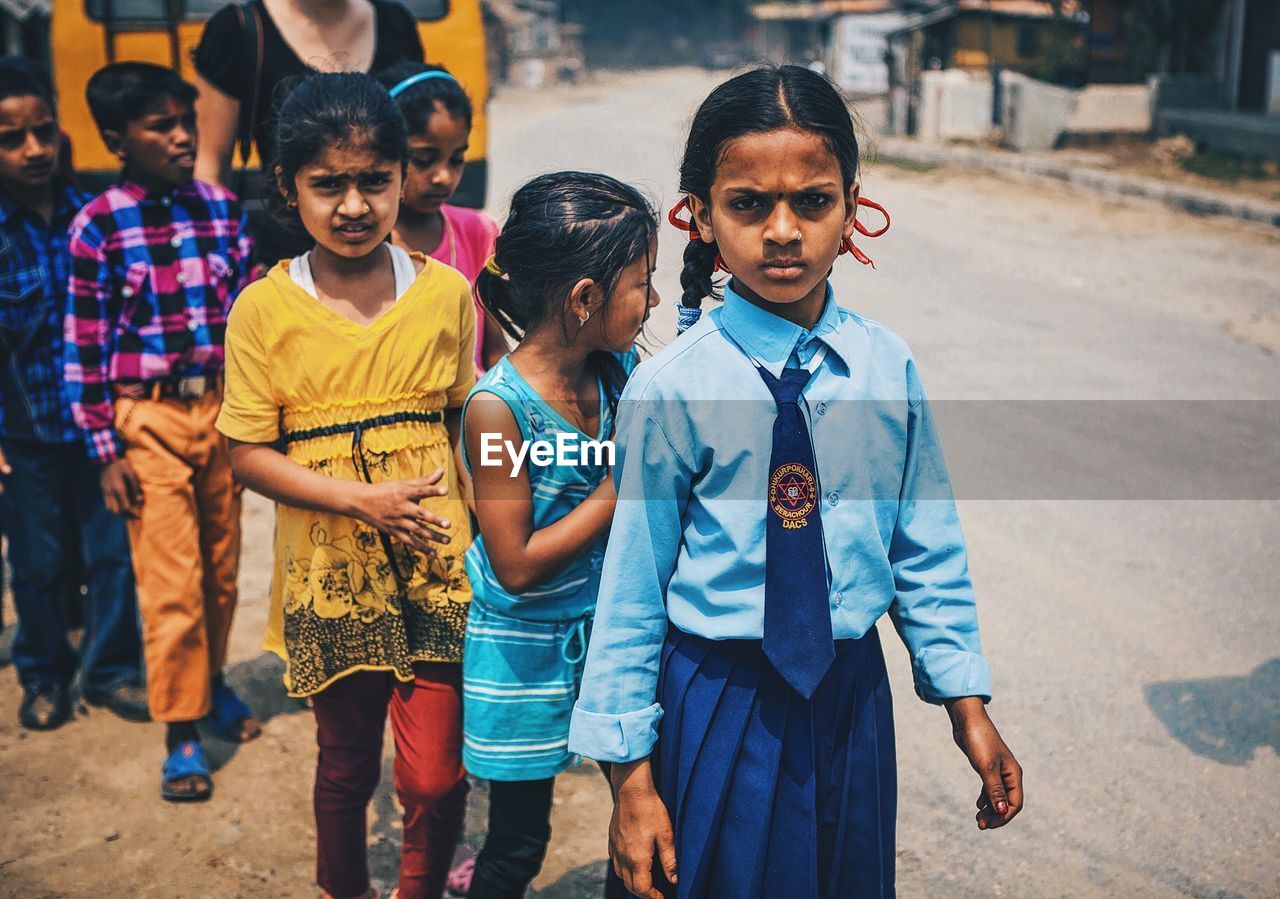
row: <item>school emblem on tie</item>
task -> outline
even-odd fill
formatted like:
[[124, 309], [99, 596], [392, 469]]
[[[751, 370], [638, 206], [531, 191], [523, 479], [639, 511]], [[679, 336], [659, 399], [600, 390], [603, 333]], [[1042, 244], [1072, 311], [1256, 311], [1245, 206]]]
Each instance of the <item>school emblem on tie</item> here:
[[784, 529], [796, 529], [808, 526], [808, 517], [816, 502], [816, 479], [807, 467], [797, 461], [778, 466], [770, 476], [769, 495], [769, 505], [774, 514], [778, 516]]

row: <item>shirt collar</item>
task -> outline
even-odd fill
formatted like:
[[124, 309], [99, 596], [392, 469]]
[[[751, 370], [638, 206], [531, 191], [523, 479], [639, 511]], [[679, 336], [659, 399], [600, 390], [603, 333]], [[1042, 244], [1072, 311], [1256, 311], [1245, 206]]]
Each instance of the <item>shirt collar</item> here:
[[820, 340], [848, 366], [850, 362], [848, 346], [840, 337], [840, 312], [835, 302], [831, 285], [827, 284], [823, 311], [812, 329], [804, 329], [751, 303], [735, 291], [732, 280], [724, 291], [724, 303], [721, 320], [722, 324], [736, 343], [775, 377], [779, 377], [795, 349], [813, 337]]
[[171, 198], [189, 196], [195, 192], [195, 181], [193, 180], [166, 190], [154, 191], [127, 177], [122, 176], [117, 186], [138, 203], [162, 201], [166, 198]]
[[[56, 179], [54, 183], [55, 197], [52, 225], [65, 226], [87, 201], [87, 197], [69, 183]], [[0, 188], [0, 225], [6, 224], [11, 217], [24, 209], [7, 191]]]

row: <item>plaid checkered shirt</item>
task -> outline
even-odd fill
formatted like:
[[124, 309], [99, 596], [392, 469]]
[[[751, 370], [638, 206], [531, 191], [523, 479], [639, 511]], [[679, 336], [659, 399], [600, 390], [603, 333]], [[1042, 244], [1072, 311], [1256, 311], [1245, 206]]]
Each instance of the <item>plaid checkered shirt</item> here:
[[67, 227], [90, 196], [68, 185], [56, 183], [53, 216], [48, 224], [0, 190], [0, 354], [0, 436], [50, 443], [74, 443], [82, 439], [65, 398], [63, 387], [63, 323], [69, 267]]
[[72, 263], [65, 323], [65, 380], [72, 411], [93, 459], [104, 466], [121, 457], [122, 447], [114, 426], [113, 384], [142, 384], [182, 377], [216, 374], [223, 369], [226, 316], [235, 297], [249, 279], [251, 242], [245, 215], [233, 193], [198, 180], [164, 193], [153, 193], [126, 179], [90, 202], [72, 222], [69, 244]]

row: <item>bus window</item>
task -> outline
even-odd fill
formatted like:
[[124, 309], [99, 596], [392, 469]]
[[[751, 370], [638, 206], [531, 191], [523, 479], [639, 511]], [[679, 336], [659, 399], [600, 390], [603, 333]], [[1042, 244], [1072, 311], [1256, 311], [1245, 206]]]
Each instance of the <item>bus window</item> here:
[[413, 15], [419, 21], [428, 22], [441, 20], [447, 15], [449, 7], [449, 0], [400, 0], [403, 4]]
[[[85, 0], [85, 12], [92, 21], [103, 22], [109, 13], [113, 22], [123, 26], [166, 26], [169, 22], [171, 0]], [[178, 0], [184, 21], [205, 20], [226, 4], [227, 0]]]

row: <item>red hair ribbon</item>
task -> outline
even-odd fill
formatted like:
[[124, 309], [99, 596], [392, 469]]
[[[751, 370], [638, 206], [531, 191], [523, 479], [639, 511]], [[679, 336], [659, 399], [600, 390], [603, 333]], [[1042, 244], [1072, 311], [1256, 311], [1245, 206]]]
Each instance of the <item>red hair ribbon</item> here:
[[[857, 202], [859, 206], [864, 206], [874, 209], [884, 216], [885, 222], [881, 228], [873, 232], [867, 229], [860, 220], [855, 220], [855, 229], [863, 235], [869, 238], [874, 238], [882, 235], [889, 229], [891, 222], [890, 217], [884, 207], [874, 201], [859, 196]], [[842, 242], [839, 255], [850, 253], [861, 263], [875, 268], [874, 262], [852, 242], [852, 237], [845, 237]]]
[[[690, 241], [702, 239], [693, 215], [687, 195], [679, 201], [668, 213], [668, 221], [677, 229], [688, 232]], [[884, 216], [885, 221], [884, 226], [875, 231], [870, 231], [857, 219], [854, 224], [857, 231], [868, 238], [875, 238], [885, 233], [890, 227], [891, 219], [884, 207], [874, 201], [859, 196], [857, 203], [877, 211]], [[851, 254], [861, 263], [875, 268], [874, 262], [852, 242], [851, 237], [844, 237], [838, 255]], [[715, 271], [730, 272], [718, 252], [715, 261]], [[688, 221], [678, 218], [678, 213], [683, 210], [690, 213]]]
[[[668, 213], [668, 221], [676, 228], [688, 233], [690, 241], [697, 241], [702, 239], [693, 215], [687, 195], [679, 201]], [[717, 252], [714, 262], [713, 271], [720, 271], [732, 274], [725, 264], [721, 255]], [[682, 209], [690, 214], [687, 221], [678, 218], [678, 214]]]

